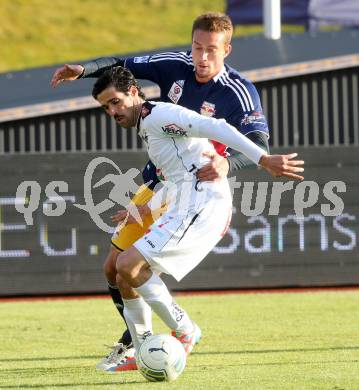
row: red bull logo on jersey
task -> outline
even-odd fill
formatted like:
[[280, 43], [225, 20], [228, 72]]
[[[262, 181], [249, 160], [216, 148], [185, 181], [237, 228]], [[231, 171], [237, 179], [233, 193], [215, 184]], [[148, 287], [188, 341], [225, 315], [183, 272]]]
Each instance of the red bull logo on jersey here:
[[162, 129], [165, 134], [171, 136], [187, 137], [187, 131], [184, 130], [180, 127], [175, 124], [170, 124], [163, 126]]
[[201, 115], [209, 117], [213, 117], [214, 116], [216, 112], [215, 108], [215, 104], [210, 103], [206, 101], [204, 101], [201, 107], [200, 112]]
[[176, 105], [181, 96], [183, 91], [183, 84], [184, 84], [183, 80], [179, 80], [175, 82], [174, 82], [168, 94], [169, 99]]

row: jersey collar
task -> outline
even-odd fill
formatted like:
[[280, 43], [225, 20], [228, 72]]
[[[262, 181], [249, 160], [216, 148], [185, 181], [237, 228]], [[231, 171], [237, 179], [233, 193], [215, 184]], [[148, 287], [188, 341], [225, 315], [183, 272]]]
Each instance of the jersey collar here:
[[[223, 66], [219, 73], [211, 79], [212, 81], [216, 83], [222, 75], [226, 73], [226, 69], [224, 64]], [[195, 68], [193, 68], [193, 73], [195, 73]]]
[[137, 125], [136, 126], [139, 131], [140, 129], [141, 119], [143, 119], [147, 117], [151, 112], [153, 108], [154, 106], [155, 108], [155, 104], [153, 104], [147, 101], [144, 101], [141, 107], [140, 113], [137, 121]]
[[213, 81], [216, 82], [217, 82], [222, 75], [226, 72], [226, 69], [224, 65], [223, 66], [221, 70], [217, 75], [213, 77]]

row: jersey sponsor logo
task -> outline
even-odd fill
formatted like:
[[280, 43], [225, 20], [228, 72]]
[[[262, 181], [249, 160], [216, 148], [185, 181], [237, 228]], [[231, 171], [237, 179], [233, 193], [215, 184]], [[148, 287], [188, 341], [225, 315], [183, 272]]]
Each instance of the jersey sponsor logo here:
[[184, 80], [178, 80], [172, 84], [172, 86], [168, 94], [169, 99], [176, 105], [181, 96], [183, 91], [183, 88]]
[[265, 123], [265, 118], [263, 114], [264, 113], [254, 111], [250, 114], [245, 114], [244, 118], [241, 121], [241, 125], [257, 124], [261, 124]]
[[165, 134], [171, 136], [176, 136], [187, 137], [187, 131], [183, 129], [175, 124], [170, 124], [163, 126], [162, 129]]
[[151, 56], [141, 56], [137, 57], [134, 57], [134, 63], [147, 63], [150, 57]]
[[216, 112], [215, 108], [215, 104], [204, 101], [200, 109], [200, 114], [204, 116], [211, 117], [213, 117], [214, 116]]
[[153, 248], [155, 248], [155, 244], [150, 240], [146, 237], [145, 236], [145, 241]]

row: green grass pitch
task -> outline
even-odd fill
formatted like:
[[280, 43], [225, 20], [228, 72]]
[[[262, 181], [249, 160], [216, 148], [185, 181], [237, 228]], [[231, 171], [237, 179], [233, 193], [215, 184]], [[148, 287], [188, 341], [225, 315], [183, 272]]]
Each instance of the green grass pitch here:
[[[1, 50], [0, 63], [0, 72], [50, 64], [60, 64], [120, 53], [125, 54], [179, 46], [190, 46], [192, 22], [200, 14], [211, 11], [225, 12], [226, 0], [122, 0], [107, 0], [103, 1], [93, 0], [62, 0], [56, 2], [56, 7], [49, 6], [49, 0], [0, 0], [0, 46]], [[236, 26], [234, 36], [241, 36], [263, 32], [263, 26]], [[285, 32], [295, 32], [304, 31], [304, 26], [282, 26]]]
[[[185, 371], [177, 381], [170, 383], [149, 383], [137, 372], [110, 374], [96, 371], [95, 366], [106, 351], [102, 344], [111, 344], [120, 334], [123, 327], [109, 299], [0, 302], [0, 389], [100, 389], [205, 389], [282, 390], [286, 389], [307, 390], [359, 390], [359, 290], [292, 293], [245, 294], [191, 296], [179, 296], [177, 300], [201, 327], [203, 332], [202, 340], [189, 357]], [[166, 330], [155, 317], [155, 332], [161, 332]]]

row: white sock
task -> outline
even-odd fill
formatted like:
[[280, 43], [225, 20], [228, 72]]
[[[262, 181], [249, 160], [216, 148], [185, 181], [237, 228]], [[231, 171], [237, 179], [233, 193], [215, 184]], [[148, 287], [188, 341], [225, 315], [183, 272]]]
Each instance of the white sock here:
[[143, 337], [149, 334], [152, 334], [152, 311], [149, 305], [140, 297], [136, 299], [123, 299], [124, 307], [124, 315], [129, 330], [132, 337], [132, 341], [134, 346], [137, 352], [139, 347], [143, 340]]
[[188, 314], [175, 303], [166, 286], [159, 276], [153, 273], [150, 279], [140, 286], [134, 289], [137, 293], [141, 295], [146, 302], [152, 309], [164, 322], [170, 329], [185, 333], [193, 332], [193, 324], [188, 315]]

